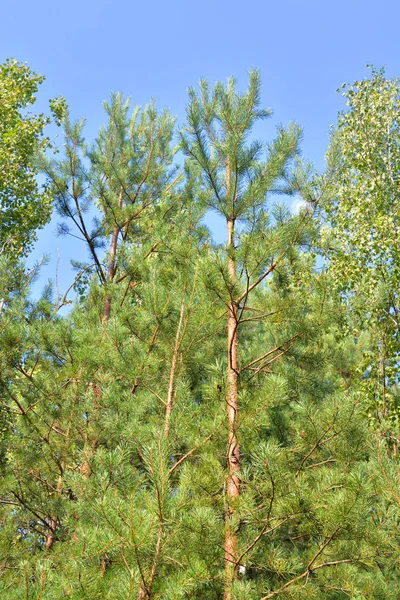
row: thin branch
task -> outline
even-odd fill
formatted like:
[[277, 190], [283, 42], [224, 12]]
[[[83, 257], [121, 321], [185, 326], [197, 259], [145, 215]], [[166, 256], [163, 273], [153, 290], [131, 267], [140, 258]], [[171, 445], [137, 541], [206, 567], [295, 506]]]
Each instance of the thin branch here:
[[141, 382], [141, 385], [150, 392], [159, 400], [165, 405], [163, 406], [167, 406], [167, 402], [156, 392], [153, 390], [143, 382]]
[[[258, 321], [268, 317], [272, 316], [281, 312], [282, 312], [282, 310], [278, 310], [268, 313], [264, 313], [258, 316], [244, 318], [240, 318], [238, 321], [239, 324], [246, 322], [254, 321]], [[247, 307], [243, 307], [243, 310], [254, 310]]]
[[301, 331], [300, 333], [296, 334], [287, 340], [266, 353], [260, 357], [252, 361], [240, 369], [240, 371], [243, 371], [253, 366], [279, 350], [283, 349], [287, 344], [293, 341], [302, 335]]
[[290, 520], [290, 519], [294, 517], [286, 517], [279, 523], [275, 526], [268, 529], [269, 521], [264, 525], [260, 532], [252, 542], [247, 546], [245, 550], [241, 553], [236, 562], [237, 565], [240, 565], [242, 560], [244, 556], [250, 552], [262, 537], [274, 531]]
[[210, 440], [211, 440], [221, 425], [221, 422], [217, 427], [215, 431], [210, 434], [197, 446], [193, 448], [185, 454], [171, 467], [169, 471], [169, 475], [170, 475], [174, 472], [177, 467], [181, 465], [184, 461], [192, 455]]
[[317, 570], [325, 567], [334, 566], [341, 564], [348, 563], [352, 563], [356, 562], [356, 559], [341, 559], [343, 560], [331, 561], [322, 563], [314, 567], [310, 570], [308, 569], [298, 576], [294, 578], [288, 582], [283, 586], [277, 590], [274, 591], [261, 598], [261, 600], [268, 600], [273, 597], [279, 594], [298, 581], [308, 576], [313, 572]]

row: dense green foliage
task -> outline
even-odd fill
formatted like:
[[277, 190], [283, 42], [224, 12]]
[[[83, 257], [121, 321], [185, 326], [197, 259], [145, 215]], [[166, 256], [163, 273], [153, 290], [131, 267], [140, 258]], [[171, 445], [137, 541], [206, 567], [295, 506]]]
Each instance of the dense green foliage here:
[[[252, 71], [247, 92], [240, 95], [234, 81], [190, 91], [187, 123], [180, 133], [180, 146], [173, 148], [174, 122], [168, 112], [158, 113], [153, 105], [131, 111], [119, 93], [104, 105], [108, 122], [90, 148], [83, 141], [83, 123], [72, 123], [64, 107], [56, 109], [66, 137], [62, 153], [35, 159], [46, 176], [48, 192], [61, 219], [60, 233], [81, 237], [90, 259], [76, 263], [75, 299], [69, 313], [61, 313], [70, 296], [54, 298], [50, 288], [39, 301], [30, 298], [30, 283], [36, 272], [27, 272], [6, 250], [2, 253], [0, 328], [0, 597], [8, 599], [266, 600], [270, 598], [305, 599], [398, 599], [400, 494], [397, 473], [397, 405], [393, 399], [383, 415], [381, 400], [371, 392], [382, 364], [376, 357], [384, 335], [395, 346], [396, 323], [396, 235], [376, 230], [370, 256], [349, 213], [361, 214], [367, 194], [358, 190], [372, 178], [370, 162], [351, 164], [360, 112], [370, 110], [371, 136], [383, 136], [397, 83], [386, 81], [381, 73], [355, 86], [348, 112], [342, 116], [323, 174], [317, 176], [299, 157], [301, 130], [295, 125], [280, 129], [269, 144], [252, 140], [253, 123], [270, 115], [260, 108], [259, 74]], [[217, 245], [202, 220], [210, 208], [221, 213], [227, 222], [228, 243]], [[391, 370], [379, 380], [389, 398], [398, 397], [395, 352], [391, 350]], [[381, 103], [363, 87], [379, 86], [389, 93]], [[305, 201], [296, 215], [286, 208], [295, 194]], [[187, 155], [183, 167], [174, 166], [178, 147]], [[21, 215], [13, 199], [17, 192], [9, 183], [8, 202]], [[398, 151], [394, 124], [391, 133], [391, 157]], [[397, 190], [390, 188], [387, 201], [391, 211]], [[382, 193], [380, 210], [384, 218], [388, 211]], [[381, 312], [391, 292], [391, 309]], [[378, 249], [392, 254], [376, 259]]]
[[372, 70], [372, 78], [356, 82], [345, 90], [348, 110], [340, 115], [337, 130], [334, 134], [330, 151], [336, 158], [335, 192], [325, 204], [329, 223], [323, 232], [330, 247], [328, 252], [332, 280], [350, 310], [349, 325], [357, 336], [363, 329], [368, 331], [368, 338], [360, 341], [364, 346], [364, 359], [359, 365], [359, 371], [364, 373], [363, 390], [371, 418], [389, 428], [398, 426], [399, 399], [397, 391], [399, 350], [399, 305], [400, 261], [399, 245], [400, 209], [399, 199], [400, 149], [399, 143], [400, 123], [399, 117], [400, 95], [399, 80], [386, 80], [383, 71]]
[[[34, 116], [25, 110], [34, 102], [38, 87], [43, 81], [43, 77], [33, 73], [26, 64], [22, 64], [10, 60], [0, 66], [0, 235], [0, 245], [3, 250], [6, 245], [10, 251], [18, 254], [28, 252], [36, 238], [36, 230], [44, 225], [49, 220], [51, 212], [51, 197], [39, 185], [36, 178], [37, 170], [34, 163], [37, 152], [48, 147], [49, 141], [43, 134], [45, 126], [50, 120], [42, 114]], [[54, 110], [60, 109], [60, 102], [53, 101]]]

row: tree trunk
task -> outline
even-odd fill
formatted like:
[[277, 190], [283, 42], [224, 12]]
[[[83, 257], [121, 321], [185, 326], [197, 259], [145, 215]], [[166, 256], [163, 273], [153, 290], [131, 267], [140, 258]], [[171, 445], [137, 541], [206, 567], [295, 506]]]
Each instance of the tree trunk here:
[[[120, 231], [120, 227], [115, 226], [113, 232], [112, 238], [110, 246], [110, 252], [108, 268], [107, 279], [107, 286], [111, 283], [114, 277], [116, 268], [116, 254], [117, 248], [118, 238]], [[111, 296], [109, 290], [106, 290], [106, 293], [104, 303], [102, 319], [103, 324], [109, 320], [111, 311]]]
[[[110, 285], [115, 275], [116, 269], [116, 259], [118, 239], [121, 229], [120, 225], [115, 225], [113, 231], [110, 247], [106, 286]], [[102, 320], [103, 324], [107, 323], [110, 317], [111, 311], [111, 296], [110, 291], [106, 289], [106, 293], [104, 301]], [[123, 191], [121, 190], [119, 194], [118, 203], [119, 208], [123, 207], [122, 206]]]
[[180, 346], [182, 341], [181, 336], [181, 332], [183, 323], [184, 309], [184, 303], [182, 302], [180, 314], [175, 341], [171, 365], [169, 382], [167, 396], [166, 410], [165, 414], [164, 435], [166, 440], [168, 439], [172, 412], [175, 389], [175, 380], [176, 370]]
[[[185, 330], [185, 326], [183, 325], [185, 308], [184, 302], [182, 302], [172, 356], [166, 403], [165, 408], [164, 437], [167, 442], [169, 437], [172, 412], [175, 394], [175, 387], [176, 375], [179, 353]], [[164, 516], [161, 513], [159, 516], [160, 520], [154, 557], [152, 566], [147, 583], [143, 582], [140, 588], [137, 596], [137, 600], [148, 600], [151, 596], [151, 592], [156, 575], [161, 551], [162, 540], [165, 526]]]
[[46, 537], [46, 539], [45, 546], [46, 550], [50, 550], [53, 546], [55, 540], [55, 536], [57, 527], [57, 519], [56, 517], [52, 517], [51, 522], [49, 528], [50, 530]]
[[[225, 536], [225, 579], [224, 600], [232, 600], [232, 584], [235, 578], [236, 574], [237, 536], [232, 524], [234, 510], [231, 503], [240, 493], [240, 481], [238, 473], [240, 466], [240, 449], [236, 433], [238, 416], [238, 373], [237, 350], [238, 341], [237, 328], [237, 305], [232, 299], [228, 308], [228, 361], [227, 384], [227, 410], [228, 432], [228, 449], [227, 453], [228, 469], [226, 488]], [[234, 252], [235, 234], [234, 226], [235, 222], [233, 218], [227, 220], [228, 232], [228, 273], [230, 284], [234, 283], [236, 276], [236, 268]]]
[[[54, 544], [56, 536], [56, 532], [58, 525], [58, 520], [55, 514], [51, 519], [49, 527], [49, 532], [46, 537], [45, 546], [46, 550], [51, 550]], [[62, 476], [60, 475], [57, 482], [56, 491], [57, 496], [61, 494], [62, 488], [63, 483]]]

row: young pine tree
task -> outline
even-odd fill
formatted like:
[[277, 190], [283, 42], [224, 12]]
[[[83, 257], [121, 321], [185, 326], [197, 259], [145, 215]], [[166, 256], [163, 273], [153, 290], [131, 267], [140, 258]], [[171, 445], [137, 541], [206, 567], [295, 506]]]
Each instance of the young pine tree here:
[[[333, 164], [329, 165], [323, 185], [307, 182], [307, 169], [292, 165], [298, 151], [300, 131], [295, 125], [279, 129], [277, 138], [268, 145], [263, 157], [263, 143], [247, 142], [255, 122], [268, 116], [268, 112], [260, 109], [260, 85], [258, 72], [251, 72], [248, 92], [238, 94], [233, 79], [225, 87], [220, 83], [211, 92], [206, 82], [201, 82], [199, 94], [191, 89], [187, 128], [182, 134], [182, 148], [199, 170], [202, 183], [200, 195], [201, 201], [222, 215], [226, 222], [227, 242], [225, 252], [218, 251], [208, 266], [208, 285], [227, 320], [226, 394], [227, 464], [223, 495], [224, 511], [224, 600], [255, 597], [265, 589], [271, 589], [263, 598], [269, 598], [284, 592], [296, 597], [311, 573], [331, 565], [352, 562], [353, 558], [344, 558], [338, 540], [361, 539], [355, 527], [351, 534], [347, 523], [341, 523], [341, 512], [353, 502], [366, 517], [368, 489], [361, 485], [353, 497], [340, 497], [332, 510], [327, 508], [326, 518], [332, 523], [325, 531], [319, 527], [307, 529], [311, 512], [317, 522], [324, 517], [315, 514], [319, 490], [324, 488], [324, 479], [333, 481], [343, 478], [346, 467], [336, 455], [343, 451], [343, 446], [332, 449], [333, 456], [317, 462], [313, 484], [309, 485], [302, 469], [316, 450], [334, 438], [352, 436], [365, 441], [362, 424], [358, 415], [359, 430], [352, 430], [352, 418], [359, 412], [347, 398], [343, 411], [338, 410], [339, 397], [325, 398], [325, 408], [304, 408], [318, 436], [309, 438], [301, 428], [304, 416], [287, 403], [284, 389], [291, 384], [286, 374], [288, 367], [269, 366], [288, 356], [309, 352], [310, 337], [327, 335], [318, 328], [317, 310], [321, 321], [324, 308], [309, 307], [306, 297], [311, 291], [299, 281], [296, 295], [284, 290], [277, 295], [272, 292], [274, 282], [286, 276], [291, 264], [301, 263], [300, 247], [309, 240], [312, 213], [332, 177]], [[266, 209], [267, 195], [298, 191], [310, 204], [293, 218], [278, 207], [275, 212]], [[281, 422], [277, 431], [272, 423], [264, 429], [261, 424], [270, 412], [271, 401]], [[278, 482], [284, 482], [289, 497], [297, 499], [289, 510], [277, 491]], [[328, 546], [339, 558], [314, 564]], [[308, 390], [306, 385], [298, 392], [300, 405], [308, 406]], [[339, 384], [319, 391], [319, 399], [340, 390]], [[288, 457], [298, 453], [304, 455], [297, 464]], [[308, 593], [312, 597], [319, 585], [310, 583]], [[303, 526], [308, 530], [305, 546], [301, 543]], [[291, 523], [297, 533], [288, 534], [287, 521]], [[318, 290], [316, 286], [311, 293], [319, 304]], [[252, 582], [242, 578], [248, 567]], [[335, 470], [325, 466], [330, 462], [341, 465]], [[294, 552], [290, 551], [284, 539], [288, 536]], [[354, 456], [355, 462], [364, 460], [362, 453]], [[255, 434], [246, 427], [249, 422], [253, 423]], [[355, 562], [363, 560], [363, 553], [354, 557]], [[274, 369], [284, 375], [275, 379]], [[283, 571], [278, 575], [280, 559]], [[314, 278], [310, 271], [304, 278]], [[291, 568], [298, 575], [290, 577]], [[270, 479], [266, 487], [260, 482]], [[277, 450], [282, 444], [287, 450]], [[291, 421], [283, 416], [291, 414]]]
[[[359, 350], [352, 337], [342, 335], [343, 308], [331, 290], [329, 277], [315, 268], [313, 211], [333, 174], [329, 167], [323, 183], [308, 182], [307, 169], [295, 164], [300, 133], [296, 125], [281, 130], [269, 146], [249, 141], [254, 123], [268, 114], [259, 109], [260, 84], [257, 72], [251, 74], [248, 92], [239, 95], [233, 82], [210, 91], [204, 81], [198, 94], [191, 90], [187, 126], [181, 140], [188, 158], [180, 185], [173, 185], [172, 154], [158, 117], [146, 112], [141, 126], [127, 118], [126, 105], [116, 96], [107, 109], [110, 119], [91, 152], [85, 152], [80, 126], [66, 122], [66, 158], [45, 163], [60, 212], [77, 228], [88, 247], [92, 262], [79, 266], [88, 280], [71, 312], [62, 318], [50, 296], [35, 305], [22, 294], [11, 295], [0, 316], [3, 416], [1, 505], [2, 593], [6, 598], [178, 600], [267, 600], [271, 598], [397, 598], [397, 547], [394, 478], [384, 456], [371, 445], [355, 376]], [[220, 211], [227, 224], [227, 245], [216, 246], [200, 222], [208, 206]], [[298, 190], [309, 203], [297, 216], [270, 202], [272, 194]], [[96, 198], [101, 214], [92, 234], [85, 220], [85, 211]], [[108, 240], [107, 254], [100, 254], [98, 242]], [[381, 500], [382, 481], [391, 482]]]
[[[266, 195], [283, 177], [290, 161], [297, 154], [300, 131], [294, 124], [287, 130], [281, 130], [277, 139], [269, 146], [267, 160], [261, 161], [262, 144], [255, 142], [246, 146], [246, 142], [255, 121], [269, 117], [269, 112], [260, 108], [260, 83], [258, 74], [255, 70], [250, 75], [249, 90], [241, 96], [236, 91], [234, 80], [230, 80], [226, 89], [218, 83], [211, 95], [207, 83], [202, 80], [199, 96], [191, 89], [188, 113], [188, 129], [182, 136], [182, 146], [186, 153], [198, 164], [202, 171], [204, 201], [225, 218], [227, 230], [225, 298], [227, 302], [227, 401], [228, 444], [227, 449], [228, 470], [226, 486], [225, 551], [225, 600], [232, 600], [231, 586], [238, 573], [237, 540], [233, 525], [235, 500], [240, 494], [240, 446], [238, 436], [239, 410], [239, 385], [238, 344], [240, 316], [252, 293], [275, 267], [278, 256], [269, 248], [250, 265], [248, 259], [238, 265], [236, 224], [241, 221], [256, 230], [249, 245], [257, 243], [264, 232], [258, 231]], [[241, 274], [247, 285], [244, 289], [240, 284]], [[286, 254], [283, 243], [282, 254]]]

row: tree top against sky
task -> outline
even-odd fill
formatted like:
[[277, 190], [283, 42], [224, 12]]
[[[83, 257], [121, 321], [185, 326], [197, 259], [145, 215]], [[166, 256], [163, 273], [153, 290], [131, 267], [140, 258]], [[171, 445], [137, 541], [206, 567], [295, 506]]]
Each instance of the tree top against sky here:
[[[304, 127], [303, 154], [319, 168], [323, 168], [323, 156], [329, 142], [329, 128], [344, 107], [344, 100], [335, 90], [345, 81], [350, 82], [370, 75], [365, 65], [372, 62], [378, 69], [385, 64], [387, 78], [397, 76], [400, 71], [400, 53], [397, 43], [397, 25], [400, 9], [395, 0], [385, 0], [377, 6], [373, 0], [348, 2], [322, 3], [316, 0], [290, 0], [283, 5], [255, 0], [247, 8], [237, 0], [216, 3], [206, 0], [201, 5], [174, 0], [166, 4], [158, 0], [152, 4], [120, 2], [117, 8], [109, 0], [89, 1], [82, 4], [74, 0], [64, 7], [44, 0], [38, 6], [24, 1], [17, 6], [10, 0], [3, 0], [0, 22], [0, 64], [9, 56], [28, 63], [35, 72], [45, 74], [46, 80], [41, 87], [35, 112], [47, 112], [48, 99], [61, 94], [67, 99], [73, 119], [87, 118], [86, 139], [91, 143], [107, 119], [101, 104], [111, 92], [120, 90], [136, 104], [143, 106], [154, 96], [158, 109], [168, 108], [181, 125], [184, 121], [188, 86], [195, 86], [202, 76], [213, 84], [232, 75], [238, 79], [239, 90], [245, 90], [248, 70], [259, 67], [263, 84], [261, 104], [273, 108], [274, 114], [269, 121], [259, 123], [256, 138], [273, 139], [276, 124], [294, 121]], [[60, 247], [60, 271], [69, 269], [67, 252], [63, 250], [62, 240], [53, 237], [57, 224], [53, 223], [40, 234], [36, 257], [46, 252], [56, 255]], [[60, 136], [54, 142], [63, 144]]]

